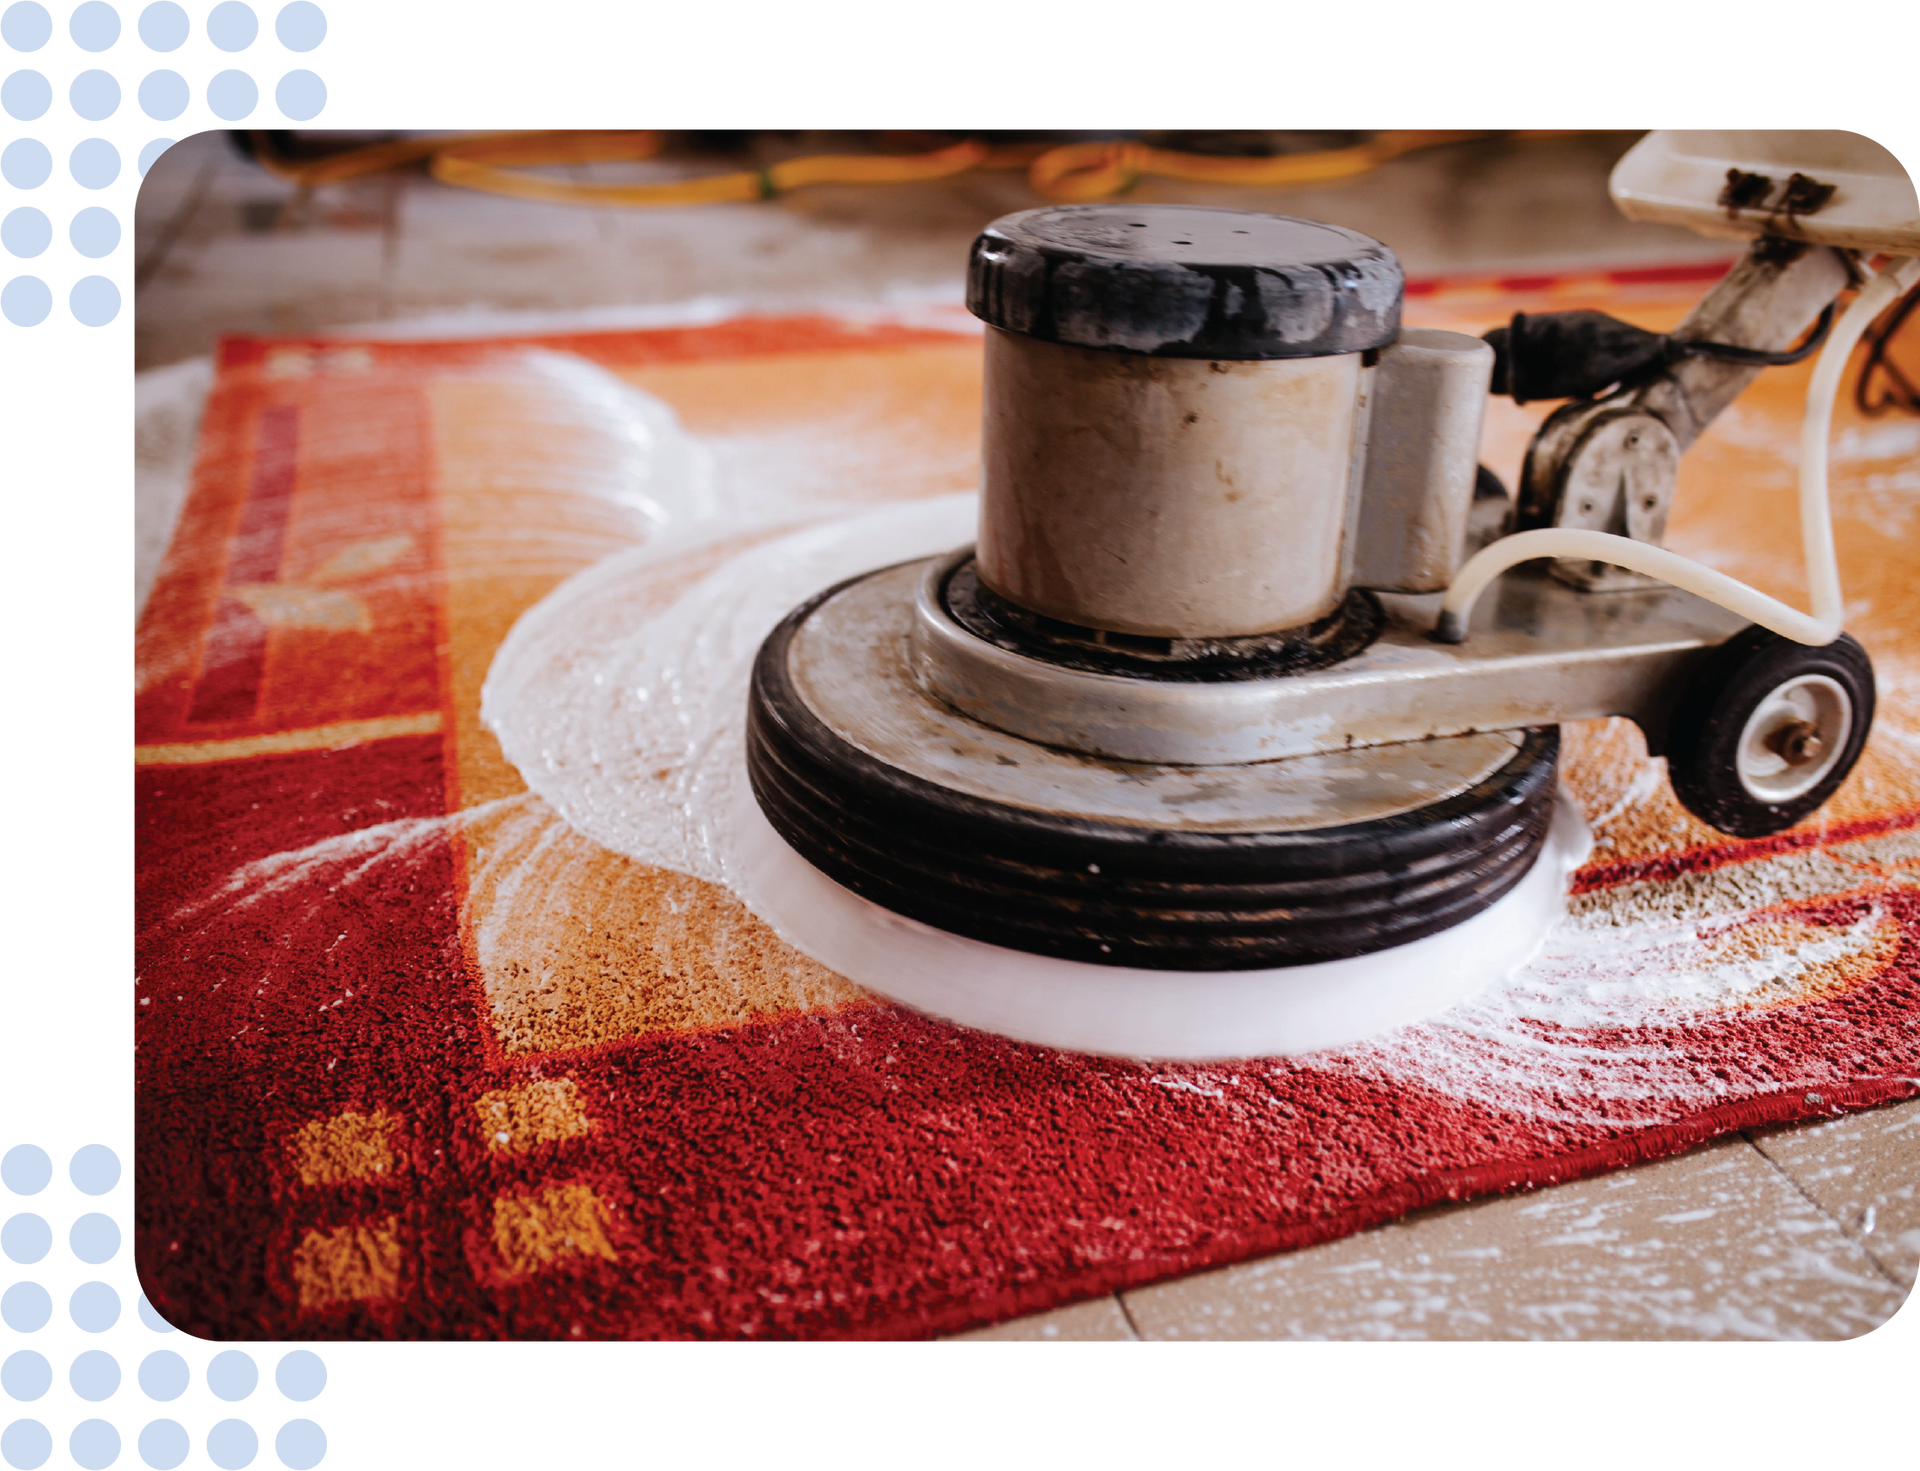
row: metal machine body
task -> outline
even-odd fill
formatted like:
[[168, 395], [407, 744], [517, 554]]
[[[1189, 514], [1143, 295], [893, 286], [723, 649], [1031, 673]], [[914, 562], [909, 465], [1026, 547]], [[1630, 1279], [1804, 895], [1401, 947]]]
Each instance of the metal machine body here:
[[[938, 928], [1032, 952], [1111, 965], [1196, 971], [1295, 965], [1394, 947], [1462, 922], [1511, 892], [1544, 848], [1562, 721], [1624, 715], [1641, 725], [1687, 807], [1730, 834], [1777, 832], [1823, 803], [1857, 759], [1874, 711], [1871, 666], [1851, 638], [1732, 581], [1659, 548], [1682, 454], [1766, 364], [1807, 356], [1833, 326], [1836, 296], [1866, 279], [1851, 243], [1864, 227], [1855, 209], [1831, 242], [1808, 219], [1854, 196], [1795, 174], [1744, 260], [1666, 337], [1589, 313], [1523, 319], [1480, 339], [1400, 327], [1400, 264], [1380, 242], [1331, 226], [1221, 209], [1114, 205], [1032, 210], [992, 224], [973, 247], [967, 304], [987, 324], [982, 495], [977, 545], [851, 580], [796, 609], [760, 649], [748, 711], [748, 771], [759, 806], [785, 842], [841, 885]], [[1513, 506], [1476, 462], [1487, 391], [1571, 398], [1535, 435]], [[1835, 329], [1841, 354], [1911, 267], [1899, 262]], [[1732, 218], [1765, 192], [1731, 170]], [[1762, 628], [1728, 608], [1769, 602]]]
[[[1556, 581], [1583, 594], [1641, 594], [1591, 601], [1557, 592], [1532, 568], [1511, 574], [1458, 646], [1435, 646], [1436, 601], [1392, 595], [1444, 590], [1466, 557], [1480, 426], [1494, 355], [1480, 340], [1408, 328], [1374, 351], [1254, 364], [1172, 360], [1040, 343], [988, 327], [985, 502], [977, 570], [981, 582], [1021, 607], [1110, 636], [1238, 637], [1326, 617], [1354, 587], [1382, 594], [1379, 641], [1333, 666], [1194, 687], [1070, 669], [974, 638], [923, 589], [915, 628], [917, 677], [955, 708], [1033, 739], [1118, 759], [1226, 763], [1608, 715], [1632, 718], [1661, 751], [1684, 665], [1743, 629], [1746, 620], [1640, 572], [1585, 558], [1545, 563]], [[1550, 416], [1530, 445], [1506, 529], [1583, 527], [1662, 545], [1682, 454], [1765, 367], [1690, 354]], [[1784, 354], [1859, 275], [1849, 255], [1833, 248], [1764, 234], [1671, 335], [1674, 340]], [[1254, 482], [1256, 513], [1233, 515], [1180, 472], [1179, 457], [1205, 457], [1218, 484]], [[1212, 416], [1235, 430], [1224, 456], [1217, 431], [1195, 450], [1178, 442]], [[1217, 406], [1221, 391], [1251, 377], [1277, 389]], [[1346, 459], [1345, 497], [1302, 494], [1302, 486], [1334, 484]], [[1291, 595], [1252, 599], [1246, 585]]]
[[[1591, 402], [1575, 401], [1556, 410], [1529, 445], [1518, 490], [1515, 529], [1557, 525], [1606, 531], [1658, 546], [1663, 542], [1681, 456], [1765, 367], [1706, 356], [1686, 356], [1630, 386]], [[1766, 236], [1706, 295], [1671, 336], [1678, 342], [1710, 341], [1770, 353], [1786, 352], [1857, 276], [1850, 259], [1833, 249]], [[1660, 585], [1647, 575], [1592, 560], [1562, 559], [1554, 563], [1554, 575], [1589, 592], [1620, 591]]]
[[1459, 333], [1402, 332], [1400, 263], [1379, 242], [1340, 228], [1237, 211], [1165, 206], [1034, 210], [998, 221], [975, 242], [968, 305], [987, 322], [982, 492], [977, 550], [858, 577], [796, 610], [761, 647], [748, 711], [748, 771], [758, 805], [787, 844], [844, 887], [937, 928], [1044, 955], [1134, 969], [1213, 971], [1313, 964], [1406, 944], [1461, 923], [1515, 889], [1543, 849], [1554, 814], [1558, 735], [1553, 726], [1461, 732], [1421, 741], [1326, 738], [1338, 716], [1273, 708], [1377, 649], [1391, 662], [1388, 609], [1355, 578], [1431, 599], [1450, 579], [1475, 506], [1477, 448], [1493, 349]]
[[1325, 667], [1268, 677], [1197, 682], [1142, 679], [1075, 668], [990, 642], [969, 631], [951, 612], [946, 590], [972, 553], [965, 549], [925, 564], [916, 592], [911, 635], [915, 677], [933, 697], [972, 719], [1050, 746], [1118, 760], [1218, 766], [1614, 715], [1627, 716], [1657, 735], [1664, 732], [1675, 681], [1697, 653], [1722, 643], [1747, 625], [1735, 615], [1677, 589], [1655, 588], [1635, 598], [1594, 598], [1534, 571], [1513, 575], [1478, 606], [1470, 639], [1455, 645], [1431, 639], [1438, 595], [1383, 594], [1377, 598], [1383, 617], [1377, 635], [1362, 651]]

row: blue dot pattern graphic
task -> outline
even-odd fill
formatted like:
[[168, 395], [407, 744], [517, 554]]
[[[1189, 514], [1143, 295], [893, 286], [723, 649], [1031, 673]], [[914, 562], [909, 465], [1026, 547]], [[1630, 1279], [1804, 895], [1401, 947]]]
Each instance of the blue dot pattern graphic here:
[[15, 1404], [38, 1404], [54, 1391], [54, 1381], [58, 1380], [53, 1361], [44, 1349], [21, 1344], [18, 1348], [11, 1348], [0, 1361], [0, 1392]]
[[146, 1299], [146, 1292], [141, 1292], [132, 1302], [132, 1314], [141, 1327], [158, 1338], [170, 1338], [180, 1331], [157, 1312], [153, 1304]]
[[261, 1450], [258, 1427], [244, 1415], [222, 1415], [207, 1428], [207, 1434], [199, 1445], [213, 1471], [245, 1471], [258, 1463]]
[[4, 184], [19, 194], [37, 194], [54, 179], [54, 152], [44, 138], [37, 138], [30, 133], [19, 133], [0, 145], [0, 184]]
[[289, 123], [309, 123], [324, 112], [332, 97], [326, 86], [326, 77], [311, 67], [288, 67], [273, 82], [273, 109]]
[[67, 313], [75, 326], [84, 326], [88, 332], [99, 332], [118, 322], [127, 307], [127, 296], [117, 281], [102, 271], [88, 271], [84, 277], [74, 277], [72, 286], [67, 286]]
[[0, 46], [5, 46], [16, 56], [38, 56], [54, 37], [54, 12], [45, 7], [44, 0], [8, 0], [8, 4], [0, 9]]
[[0, 113], [6, 113], [6, 121], [32, 127], [52, 111], [59, 94], [54, 89], [54, 80], [38, 67], [13, 67], [0, 81]]
[[67, 1360], [67, 1392], [82, 1404], [107, 1404], [127, 1386], [127, 1367], [112, 1350], [94, 1344]]
[[121, 1181], [127, 1178], [127, 1163], [119, 1155], [119, 1151], [98, 1138], [77, 1146], [67, 1156], [67, 1187], [76, 1194], [81, 1194], [90, 1200], [101, 1200], [121, 1187]]
[[259, 40], [259, 13], [245, 0], [214, 0], [199, 27], [208, 44], [222, 56], [246, 56]]
[[153, 167], [159, 157], [179, 142], [179, 138], [170, 133], [157, 133], [140, 145], [140, 151], [132, 157], [132, 171], [142, 179], [146, 179], [146, 172]]
[[[332, 1457], [332, 1434], [312, 1410], [333, 1382], [326, 1358], [311, 1348], [287, 1348], [270, 1357], [245, 1347], [207, 1348], [182, 1336], [144, 1293], [87, 1271], [127, 1271], [127, 1167], [118, 1149], [96, 1140], [58, 1155], [32, 1141], [20, 1141], [0, 1152], [0, 1187], [14, 1200], [34, 1200], [0, 1217], [0, 1247], [23, 1260], [34, 1257], [39, 1270], [0, 1288], [0, 1323], [11, 1341], [0, 1363], [0, 1468], [72, 1465], [84, 1471], [127, 1465], [175, 1470], [204, 1461], [216, 1471], [251, 1471], [256, 1464], [317, 1471]], [[103, 1340], [76, 1348], [66, 1330]]]
[[67, 1222], [67, 1255], [84, 1267], [106, 1267], [118, 1261], [121, 1249], [127, 1242], [127, 1232], [115, 1218], [102, 1210], [85, 1210]]
[[194, 1457], [194, 1434], [186, 1428], [186, 1422], [177, 1415], [156, 1415], [142, 1424], [132, 1437], [132, 1453], [148, 1471], [177, 1471]]
[[326, 1452], [332, 1449], [325, 1427], [311, 1415], [292, 1415], [283, 1419], [273, 1435], [273, 1458], [288, 1471], [315, 1471], [326, 1462]]
[[147, 1404], [179, 1404], [194, 1385], [194, 1366], [178, 1348], [149, 1348], [132, 1367], [132, 1381]]
[[73, 1429], [67, 1432], [67, 1458], [83, 1471], [106, 1471], [127, 1456], [127, 1435], [105, 1415], [85, 1415], [73, 1423]]
[[289, 1348], [273, 1362], [273, 1392], [290, 1404], [311, 1404], [323, 1396], [333, 1375], [316, 1348]]
[[[94, 1211], [81, 1216], [69, 1231], [69, 1245], [75, 1256], [84, 1263], [98, 1265], [112, 1259], [121, 1245], [120, 1228], [110, 1217]], [[120, 229], [117, 219], [107, 210], [92, 206], [76, 215], [70, 227], [70, 241], [80, 253], [92, 259], [108, 254], [119, 243]]]
[[132, 31], [144, 49], [156, 56], [172, 56], [186, 49], [186, 43], [194, 38], [194, 14], [177, 0], [147, 0], [132, 21]]
[[199, 96], [208, 111], [222, 123], [247, 123], [259, 109], [259, 78], [245, 67], [222, 67], [209, 77]]
[[[180, 0], [84, 0], [52, 7], [43, 0], [8, 0], [0, 6], [0, 40], [13, 64], [0, 69], [0, 115], [13, 130], [0, 139], [0, 187], [18, 197], [53, 189], [52, 209], [16, 197], [0, 203], [0, 253], [19, 263], [47, 263], [37, 270], [0, 273], [0, 323], [24, 333], [55, 327], [97, 332], [127, 323], [127, 270], [131, 190], [182, 135], [216, 122], [231, 127], [272, 120], [302, 128], [322, 120], [333, 100], [322, 67], [285, 61], [315, 57], [332, 37], [332, 19], [321, 0], [221, 0], [189, 6]], [[66, 185], [102, 197], [103, 214], [74, 208]], [[207, 54], [240, 62], [199, 70], [188, 58]], [[70, 263], [91, 263], [101, 269], [74, 271]], [[69, 254], [53, 255], [63, 233]], [[156, 58], [179, 58], [185, 65], [163, 65]], [[206, 50], [190, 52], [197, 34]], [[68, 215], [63, 231], [54, 211]]]
[[67, 42], [84, 56], [106, 56], [127, 34], [127, 18], [111, 0], [82, 0], [67, 15]]
[[127, 1313], [127, 1298], [105, 1277], [90, 1277], [81, 1283], [76, 1283], [67, 1295], [67, 1320], [77, 1332], [94, 1339], [112, 1332]]
[[67, 249], [85, 261], [103, 261], [119, 254], [119, 248], [127, 236], [127, 228], [107, 204], [84, 204], [67, 216]]
[[[89, 189], [102, 189], [113, 183], [120, 171], [119, 155], [114, 146], [102, 138], [90, 138], [75, 146], [69, 158], [70, 171], [76, 182]], [[110, 1182], [98, 1190], [87, 1190], [85, 1186], [80, 1186], [87, 1194], [99, 1194], [112, 1187]], [[114, 1160], [113, 1178], [117, 1179], [119, 1164]]]
[[37, 204], [16, 204], [0, 217], [0, 252], [5, 252], [16, 261], [35, 261], [54, 248], [54, 218]]
[[209, 1355], [200, 1376], [209, 1394], [223, 1404], [245, 1404], [259, 1393], [259, 1361], [243, 1348], [218, 1348]]
[[16, 1210], [0, 1221], [0, 1254], [12, 1267], [37, 1267], [54, 1253], [54, 1223], [35, 1210]]
[[148, 123], [177, 123], [194, 109], [194, 86], [179, 67], [147, 67], [132, 90], [132, 105]]
[[113, 121], [123, 106], [127, 106], [127, 88], [105, 67], [82, 67], [67, 79], [67, 110], [84, 123], [96, 126]]
[[26, 332], [45, 324], [54, 314], [54, 283], [36, 271], [15, 271], [12, 276], [0, 281], [0, 321]]
[[5, 1287], [0, 1287], [0, 1326], [17, 1338], [32, 1338], [39, 1333], [46, 1333], [46, 1326], [54, 1320], [54, 1290], [36, 1277], [16, 1277]]
[[291, 56], [313, 56], [326, 42], [326, 34], [332, 25], [318, 0], [287, 0], [273, 15], [273, 37], [282, 51]]
[[37, 1471], [54, 1458], [54, 1427], [36, 1415], [16, 1415], [5, 1425], [0, 1425], [0, 1461], [11, 1471]]

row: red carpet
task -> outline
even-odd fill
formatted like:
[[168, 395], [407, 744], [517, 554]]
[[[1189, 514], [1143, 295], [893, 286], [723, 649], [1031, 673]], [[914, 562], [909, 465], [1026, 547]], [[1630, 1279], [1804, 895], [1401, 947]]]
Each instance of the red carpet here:
[[[722, 893], [586, 848], [524, 794], [473, 714], [488, 655], [521, 608], [634, 533], [538, 474], [552, 427], [498, 412], [515, 391], [501, 346], [232, 342], [225, 346], [189, 504], [139, 631], [136, 1259], [149, 1299], [181, 1328], [207, 1337], [912, 1337], [948, 1333], [1123, 1287], [1336, 1237], [1430, 1202], [1572, 1178], [1678, 1150], [1729, 1129], [1855, 1109], [1920, 1092], [1920, 704], [1909, 691], [1920, 653], [1910, 573], [1920, 533], [1873, 510], [1873, 464], [1836, 462], [1843, 564], [1883, 681], [1883, 729], [1848, 789], [1802, 830], [1747, 844], [1690, 824], [1620, 728], [1569, 728], [1568, 779], [1602, 837], [1574, 904], [1582, 938], [1545, 961], [1554, 983], [1632, 995], [1605, 1026], [1580, 1007], [1522, 1004], [1313, 1058], [1162, 1068], [1054, 1053], [955, 1029], [862, 996], [785, 949]], [[783, 432], [828, 416], [873, 468], [852, 494], [920, 494], [966, 486], [978, 342], [932, 329], [793, 320], [552, 340], [664, 398], [704, 437]], [[1688, 461], [1702, 511], [1673, 534], [1682, 549], [1754, 540], [1753, 486], [1792, 472], [1754, 466], [1756, 433], [1793, 440], [1794, 376], [1742, 408], [1747, 438]], [[1655, 279], [1461, 283], [1414, 298], [1419, 322], [1492, 324], [1521, 304], [1598, 302], [1662, 326], [1704, 285]], [[571, 855], [507, 896], [497, 871], [502, 813]], [[1688, 976], [1746, 976], [1731, 1003], [1703, 1002]], [[1719, 498], [1705, 479], [1738, 462], [1744, 483]], [[908, 407], [861, 417], [890, 391]]]

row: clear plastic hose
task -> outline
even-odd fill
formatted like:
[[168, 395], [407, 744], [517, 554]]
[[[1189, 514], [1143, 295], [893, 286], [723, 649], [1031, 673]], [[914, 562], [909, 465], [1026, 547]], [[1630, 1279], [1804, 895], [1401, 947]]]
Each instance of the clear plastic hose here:
[[1897, 258], [1868, 285], [1836, 324], [1818, 359], [1807, 392], [1800, 447], [1799, 495], [1802, 537], [1813, 611], [1810, 615], [1710, 567], [1659, 546], [1608, 533], [1570, 528], [1545, 528], [1516, 533], [1493, 542], [1469, 560], [1456, 575], [1445, 596], [1434, 637], [1445, 642], [1462, 642], [1475, 599], [1494, 578], [1520, 562], [1543, 558], [1576, 558], [1609, 563], [1651, 576], [1692, 593], [1797, 642], [1817, 647], [1832, 642], [1841, 632], [1844, 614], [1828, 496], [1828, 446], [1833, 408], [1850, 353], [1870, 323], [1920, 280], [1920, 258]]

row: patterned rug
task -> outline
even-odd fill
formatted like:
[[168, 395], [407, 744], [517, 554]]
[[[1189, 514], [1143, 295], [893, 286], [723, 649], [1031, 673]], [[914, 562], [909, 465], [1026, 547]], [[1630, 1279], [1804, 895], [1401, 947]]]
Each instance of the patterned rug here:
[[[978, 476], [979, 338], [964, 315], [810, 317], [559, 337], [437, 343], [231, 339], [222, 345], [188, 500], [137, 638], [137, 1263], [151, 1302], [193, 1334], [235, 1337], [927, 1337], [1352, 1232], [1428, 1203], [1591, 1175], [1751, 1125], [1824, 1116], [1920, 1092], [1920, 420], [1839, 412], [1833, 449], [1837, 532], [1853, 630], [1875, 657], [1882, 698], [1873, 740], [1847, 787], [1801, 828], [1761, 841], [1732, 841], [1688, 817], [1624, 721], [1566, 727], [1565, 779], [1598, 837], [1564, 921], [1532, 967], [1467, 1006], [1356, 1048], [1217, 1066], [1160, 1066], [1058, 1053], [958, 1029], [877, 1000], [791, 950], [723, 889], [597, 848], [530, 794], [478, 718], [488, 660], [519, 614], [577, 572], [702, 514], [755, 522], [971, 488]], [[1788, 598], [1802, 598], [1793, 488], [1801, 368], [1768, 372], [1686, 458], [1669, 544]], [[1666, 329], [1719, 272], [1689, 269], [1415, 284], [1408, 322], [1480, 332], [1518, 311], [1594, 306]], [[1543, 409], [1493, 402], [1485, 456], [1507, 479]], [[655, 567], [662, 602], [711, 567], [712, 551]]]

